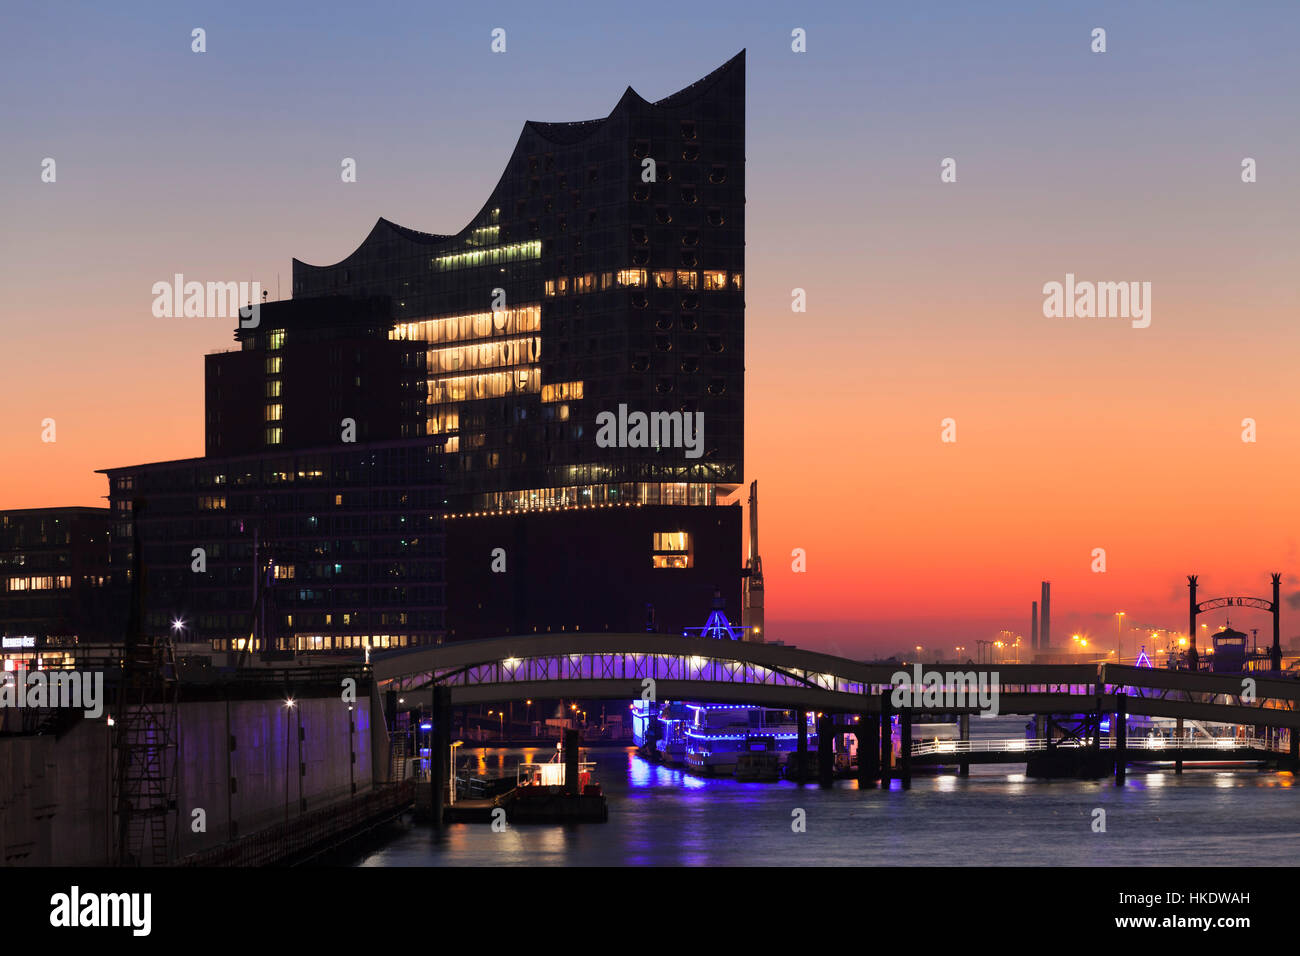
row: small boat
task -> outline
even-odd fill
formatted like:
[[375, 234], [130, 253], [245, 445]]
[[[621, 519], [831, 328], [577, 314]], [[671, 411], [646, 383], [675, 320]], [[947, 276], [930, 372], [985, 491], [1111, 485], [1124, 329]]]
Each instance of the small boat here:
[[745, 749], [737, 754], [734, 776], [737, 781], [746, 782], [766, 782], [779, 780], [781, 775], [781, 753], [777, 750], [775, 738], [770, 737], [756, 736], [750, 735], [745, 742]]
[[584, 761], [579, 750], [577, 785], [570, 790], [566, 785], [566, 765], [558, 751], [548, 763], [520, 763], [516, 770], [516, 787], [496, 799], [493, 805], [504, 808], [510, 823], [575, 822], [606, 822], [608, 818], [607, 800], [599, 783], [593, 779], [594, 762]]

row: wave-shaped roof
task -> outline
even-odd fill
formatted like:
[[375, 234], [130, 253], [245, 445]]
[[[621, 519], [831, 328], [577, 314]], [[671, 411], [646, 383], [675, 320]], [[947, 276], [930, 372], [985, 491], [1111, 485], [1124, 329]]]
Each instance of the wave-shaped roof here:
[[[742, 49], [739, 53], [710, 73], [686, 87], [657, 101], [647, 101], [629, 85], [608, 116], [590, 120], [565, 123], [527, 121], [512, 153], [512, 157], [518, 152], [520, 143], [530, 131], [556, 145], [572, 145], [587, 139], [624, 108], [629, 106], [673, 109], [688, 105], [706, 94], [721, 80], [735, 70], [744, 68], [746, 50]], [[295, 258], [293, 262], [295, 268], [328, 269], [342, 265], [352, 258], [371, 241], [384, 238], [384, 233], [390, 231], [402, 238], [423, 245], [438, 245], [457, 238], [469, 230], [482, 214], [481, 209], [466, 227], [454, 234], [432, 234], [408, 228], [381, 217], [357, 249], [336, 263], [320, 266], [304, 262]]]

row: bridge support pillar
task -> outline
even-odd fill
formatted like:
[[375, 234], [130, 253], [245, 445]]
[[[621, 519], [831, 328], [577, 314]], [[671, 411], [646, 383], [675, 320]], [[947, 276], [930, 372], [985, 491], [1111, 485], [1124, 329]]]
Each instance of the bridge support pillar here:
[[880, 766], [879, 770], [882, 789], [888, 790], [890, 788], [892, 772], [892, 716], [890, 694], [890, 690], [884, 690], [881, 695], [880, 734]]
[[1126, 693], [1116, 693], [1114, 770], [1116, 786], [1123, 786], [1125, 782], [1127, 754], [1127, 726]]
[[817, 718], [818, 754], [818, 781], [821, 786], [828, 787], [832, 785], [834, 776], [833, 729], [834, 718], [827, 713]]
[[579, 794], [580, 769], [579, 765], [580, 743], [579, 731], [572, 729], [566, 729], [563, 733], [563, 760], [565, 768], [565, 779], [564, 792], [570, 796]]
[[[970, 713], [964, 713], [959, 716], [959, 733], [960, 741], [964, 744], [968, 744], [970, 740]], [[969, 751], [963, 748], [962, 755], [959, 761], [959, 776], [964, 777], [969, 776], [970, 766]]]
[[454, 787], [454, 777], [450, 763], [450, 750], [452, 726], [451, 691], [449, 687], [435, 685], [432, 690], [432, 703], [429, 765], [430, 769], [431, 803], [431, 814], [433, 825], [438, 828], [443, 825], [444, 810], [450, 787]]
[[900, 765], [901, 783], [903, 789], [910, 789], [911, 779], [912, 733], [912, 707], [906, 707], [900, 711]]
[[877, 715], [864, 713], [859, 715], [856, 735], [858, 744], [858, 766], [857, 777], [859, 788], [873, 788], [879, 773], [879, 745], [880, 723]]
[[1093, 752], [1099, 759], [1102, 746], [1102, 724], [1104, 719], [1103, 698], [1104, 684], [1100, 683], [1096, 686], [1095, 703], [1095, 709], [1093, 715], [1095, 722], [1092, 738], [1089, 743]]
[[797, 758], [796, 779], [802, 784], [806, 779], [808, 763], [808, 750], [807, 727], [808, 710], [797, 710], [797, 726], [798, 732], [796, 760]]
[[1183, 771], [1183, 761], [1181, 756], [1182, 740], [1184, 733], [1184, 718], [1179, 716], [1176, 720], [1176, 736], [1178, 740], [1179, 755], [1175, 762], [1175, 773], [1180, 775]]

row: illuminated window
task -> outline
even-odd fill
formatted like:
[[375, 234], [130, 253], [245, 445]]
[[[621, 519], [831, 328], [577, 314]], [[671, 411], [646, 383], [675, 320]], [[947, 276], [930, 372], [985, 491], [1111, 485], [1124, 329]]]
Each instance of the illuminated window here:
[[718, 291], [725, 290], [726, 286], [727, 273], [724, 271], [704, 271], [704, 283], [703, 287], [705, 291]]
[[280, 444], [282, 441], [282, 427], [268, 427], [265, 431], [265, 440], [266, 444]]
[[283, 359], [279, 356], [269, 357], [265, 360], [265, 371], [267, 375], [277, 375], [281, 373], [282, 369], [282, 363]]
[[577, 400], [583, 399], [583, 381], [555, 383], [542, 386], [541, 399], [543, 403]]
[[436, 405], [462, 401], [502, 397], [514, 394], [526, 394], [540, 392], [541, 367], [534, 366], [507, 372], [486, 373], [428, 380], [427, 404]]
[[430, 410], [426, 422], [426, 433], [430, 435], [440, 434], [457, 431], [459, 414], [455, 408], [448, 410]]
[[697, 274], [692, 271], [677, 271], [677, 287], [683, 289], [688, 289], [693, 290], [697, 288]]
[[528, 338], [485, 342], [442, 349], [429, 349], [425, 364], [430, 375], [490, 368], [502, 368], [533, 363], [540, 359], [541, 341], [537, 336]]
[[617, 272], [617, 283], [620, 286], [631, 287], [643, 287], [647, 285], [646, 270], [640, 269], [624, 269]]
[[270, 398], [279, 398], [282, 393], [282, 380], [278, 379], [271, 379], [266, 382], [265, 391], [265, 397]]
[[672, 270], [661, 270], [653, 272], [654, 288], [672, 288], [674, 283], [674, 274]]
[[274, 570], [274, 578], [280, 580], [292, 580], [295, 576], [295, 565], [286, 565], [276, 564]]
[[71, 588], [71, 576], [30, 576], [32, 577], [10, 578], [7, 583], [7, 589], [11, 591], [42, 590], [50, 590], [56, 588]]
[[479, 312], [400, 323], [391, 330], [388, 336], [390, 340], [421, 341], [436, 344], [513, 335], [540, 330], [540, 305], [527, 305], [493, 312]]
[[279, 421], [282, 419], [283, 407], [281, 404], [267, 404], [265, 412], [265, 420], [269, 422]]
[[652, 564], [653, 568], [683, 569], [693, 567], [693, 553], [690, 533], [680, 532], [655, 532], [652, 536]]
[[732, 273], [731, 280], [733, 289], [739, 290], [742, 289], [742, 277], [741, 273]]
[[224, 510], [226, 507], [226, 498], [223, 496], [202, 496], [198, 500], [200, 510]]
[[267, 348], [270, 350], [278, 350], [283, 348], [285, 339], [285, 332], [282, 330], [276, 330], [269, 333], [268, 338], [268, 343]]
[[490, 247], [436, 257], [431, 262], [432, 271], [448, 271], [541, 258], [541, 244], [538, 240]]

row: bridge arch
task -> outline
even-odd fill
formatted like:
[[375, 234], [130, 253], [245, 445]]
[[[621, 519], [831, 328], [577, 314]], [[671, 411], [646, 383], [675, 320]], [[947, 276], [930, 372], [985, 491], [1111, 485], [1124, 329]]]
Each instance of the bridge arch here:
[[576, 697], [633, 700], [651, 687], [657, 700], [696, 698], [713, 701], [836, 711], [860, 711], [889, 684], [898, 666], [865, 664], [812, 651], [768, 644], [649, 633], [554, 633], [496, 638], [387, 652], [373, 657], [373, 671], [380, 688], [423, 699], [436, 686], [449, 687], [453, 704], [492, 703], [524, 697]]

